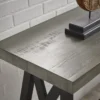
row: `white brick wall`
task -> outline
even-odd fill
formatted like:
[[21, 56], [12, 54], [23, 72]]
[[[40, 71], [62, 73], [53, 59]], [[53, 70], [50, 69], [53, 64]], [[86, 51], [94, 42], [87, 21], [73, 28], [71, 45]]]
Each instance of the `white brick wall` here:
[[[0, 41], [15, 34], [19, 33], [19, 32], [34, 26], [39, 24], [50, 19], [68, 11], [78, 6], [77, 5], [75, 1], [76, 0], [0, 0]], [[0, 60], [0, 100], [19, 100], [21, 86], [23, 71], [7, 63], [2, 60]]]
[[28, 1], [26, 0], [6, 0], [6, 2], [1, 1], [3, 2], [1, 3], [0, 4], [0, 17], [6, 16], [11, 14], [11, 15], [15, 12], [19, 11], [28, 7]]
[[13, 21], [12, 16], [7, 16], [0, 19], [0, 32], [7, 30], [13, 27]]
[[66, 5], [67, 4], [67, 0], [46, 0], [48, 1], [44, 2], [44, 13], [47, 13], [51, 11], [59, 8]]
[[[4, 36], [5, 33], [7, 33], [7, 36], [5, 37], [9, 36], [7, 31], [14, 30], [16, 31], [16, 27], [20, 26], [21, 24], [28, 23], [30, 28], [34, 26], [50, 19], [57, 16], [70, 10], [76, 7], [77, 7], [76, 0], [0, 0], [0, 28], [1, 26], [0, 31], [0, 35], [2, 35]], [[12, 31], [15, 33], [17, 32]], [[21, 29], [20, 31], [22, 31]], [[1, 38], [3, 36], [0, 37]], [[13, 33], [12, 34], [13, 36]]]
[[32, 7], [30, 7], [26, 9], [21, 11], [14, 14], [14, 19], [15, 25], [20, 24], [27, 21], [40, 16], [43, 14], [42, 4], [37, 5]]
[[29, 5], [31, 6], [37, 4], [42, 3], [47, 0], [29, 0]]

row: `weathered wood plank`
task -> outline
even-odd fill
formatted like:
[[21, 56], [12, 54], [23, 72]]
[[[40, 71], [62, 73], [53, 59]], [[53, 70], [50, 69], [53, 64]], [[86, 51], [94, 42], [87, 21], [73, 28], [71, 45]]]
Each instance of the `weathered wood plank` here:
[[[21, 33], [4, 40], [0, 42], [0, 57], [5, 60], [12, 64], [17, 66], [22, 69], [40, 78], [45, 80], [62, 89], [68, 92], [73, 94], [75, 92], [95, 77], [100, 73], [100, 46], [100, 34], [98, 33], [95, 35], [83, 41], [65, 35], [64, 30], [68, 25], [69, 22], [78, 17], [85, 14], [83, 11], [77, 8], [78, 9], [76, 9], [58, 17], [51, 20], [47, 22], [35, 27], [22, 32]], [[20, 62], [19, 64], [17, 63]]]

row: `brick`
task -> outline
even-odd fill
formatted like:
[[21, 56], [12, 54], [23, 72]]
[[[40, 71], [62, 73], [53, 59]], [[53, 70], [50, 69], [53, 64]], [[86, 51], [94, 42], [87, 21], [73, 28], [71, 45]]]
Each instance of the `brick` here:
[[4, 85], [5, 84], [11, 84], [13, 81], [13, 83], [17, 81], [19, 79], [17, 69], [16, 67], [8, 63], [4, 62], [3, 61], [2, 67], [3, 65], [2, 69], [2, 73], [0, 75], [0, 86]]
[[20, 32], [25, 30], [29, 28], [29, 22], [25, 22], [27, 23], [23, 23], [19, 25], [8, 30], [1, 33], [0, 36], [0, 41], [14, 35], [20, 33]]
[[7, 30], [13, 27], [13, 21], [12, 16], [7, 16], [0, 19], [0, 32], [6, 31]]
[[56, 12], [54, 11], [49, 13], [48, 13], [41, 16], [32, 20], [31, 21], [30, 23], [31, 27], [32, 27], [39, 24], [52, 18], [56, 16]]
[[2, 3], [0, 3], [0, 17], [2, 17], [6, 15], [8, 15], [20, 10], [25, 8], [28, 7], [28, 1], [26, 0], [10, 0], [10, 1]]
[[58, 9], [58, 8], [63, 6], [67, 4], [67, 0], [49, 0], [45, 2], [44, 3], [44, 13], [46, 13], [53, 10]]
[[42, 5], [40, 4], [35, 6], [34, 6], [19, 12], [15, 14], [14, 15], [14, 19], [15, 25], [17, 25], [32, 19], [42, 15], [43, 13]]
[[33, 5], [41, 3], [42, 3], [46, 0], [29, 0], [29, 4], [30, 6]]
[[24, 72], [24, 70], [23, 70], [19, 68], [18, 67], [17, 73], [18, 71], [19, 83], [22, 84]]
[[61, 15], [62, 14], [75, 8], [78, 6], [76, 2], [72, 2], [74, 3], [71, 3], [65, 6], [58, 9], [57, 10], [57, 15]]
[[[19, 84], [19, 82], [17, 78], [16, 81], [15, 80], [14, 84], [10, 82], [10, 84], [6, 84], [5, 89], [5, 94], [8, 95], [12, 95], [10, 96], [14, 95], [21, 95], [19, 94], [20, 86], [22, 85], [18, 86]], [[13, 91], [8, 91], [11, 89]], [[8, 78], [10, 79], [12, 78]], [[9, 98], [8, 100], [10, 100]], [[16, 75], [17, 75], [17, 74], [16, 73]], [[10, 81], [11, 81], [12, 80], [10, 80]], [[16, 89], [16, 87], [17, 87], [17, 88]], [[16, 94], [16, 93], [17, 93], [18, 94]]]

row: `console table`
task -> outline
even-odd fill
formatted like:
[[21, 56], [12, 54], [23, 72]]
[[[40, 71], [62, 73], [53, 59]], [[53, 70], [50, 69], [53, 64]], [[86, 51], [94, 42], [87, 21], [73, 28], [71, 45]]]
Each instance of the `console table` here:
[[[71, 20], [76, 18], [82, 15], [87, 14], [88, 17], [87, 13], [83, 11], [78, 8], [77, 8], [73, 10], [55, 18], [51, 20], [34, 27], [31, 28], [1, 41], [0, 44], [0, 58], [14, 65], [19, 68], [23, 69], [24, 71], [24, 75], [22, 89], [20, 100], [31, 100], [32, 96], [33, 88], [34, 84], [36, 85], [36, 89], [38, 94], [39, 100], [56, 100], [60, 94], [62, 100], [73, 100], [73, 94], [85, 85], [100, 73], [100, 33], [98, 33], [85, 40], [80, 40], [70, 36], [65, 35], [64, 30], [68, 25], [68, 24]], [[47, 93], [44, 81], [46, 81], [52, 84], [53, 86], [48, 94]]]

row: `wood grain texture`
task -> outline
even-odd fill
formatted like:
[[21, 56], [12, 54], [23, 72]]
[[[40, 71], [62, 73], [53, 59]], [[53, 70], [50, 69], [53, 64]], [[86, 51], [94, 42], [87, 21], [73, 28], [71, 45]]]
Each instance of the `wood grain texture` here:
[[72, 94], [77, 91], [95, 77], [100, 73], [100, 34], [98, 33], [95, 35], [83, 41], [65, 35], [64, 30], [68, 25], [69, 22], [78, 17], [88, 13], [86, 13], [78, 8], [76, 9], [71, 11], [65, 14], [51, 20], [40, 25], [22, 32], [21, 33], [4, 40], [0, 42], [0, 58], [3, 59], [8, 62], [38, 77], [45, 80], [58, 87]]
[[93, 11], [100, 8], [100, 0], [76, 0], [79, 6], [83, 9], [89, 11]]

